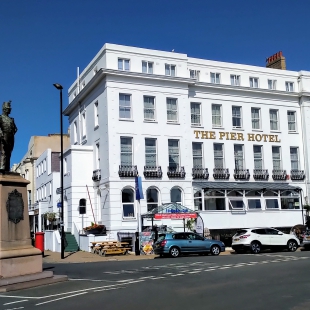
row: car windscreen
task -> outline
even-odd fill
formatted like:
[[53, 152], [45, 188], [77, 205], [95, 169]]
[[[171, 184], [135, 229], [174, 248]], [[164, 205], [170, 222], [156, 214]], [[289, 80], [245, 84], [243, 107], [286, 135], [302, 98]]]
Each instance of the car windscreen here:
[[235, 235], [236, 236], [240, 236], [248, 232], [246, 231], [248, 230], [238, 230]]
[[158, 242], [159, 242], [165, 239], [166, 235], [167, 234], [159, 234], [157, 241]]

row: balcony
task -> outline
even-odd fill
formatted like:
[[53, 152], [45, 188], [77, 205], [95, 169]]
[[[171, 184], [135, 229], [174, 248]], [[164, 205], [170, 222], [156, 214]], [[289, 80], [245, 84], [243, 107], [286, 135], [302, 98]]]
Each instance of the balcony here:
[[138, 176], [138, 172], [137, 167], [136, 165], [121, 165], [120, 164], [118, 173], [120, 177], [134, 177]]
[[209, 177], [208, 168], [204, 168], [200, 166], [196, 166], [192, 168], [192, 175], [193, 179], [208, 179]]
[[256, 180], [268, 180], [269, 178], [269, 176], [268, 169], [254, 169], [253, 172], [253, 178]]
[[249, 169], [234, 169], [234, 178], [237, 180], [248, 180], [250, 177]]
[[101, 179], [101, 169], [98, 169], [93, 171], [92, 180], [96, 182], [96, 181], [100, 181]]
[[272, 178], [275, 180], [285, 180], [287, 179], [287, 175], [286, 170], [272, 170]]
[[185, 166], [168, 166], [167, 170], [167, 176], [170, 178], [185, 178], [186, 173], [184, 167]]
[[304, 170], [291, 170], [290, 174], [291, 180], [304, 180], [305, 178], [305, 174]]
[[162, 176], [162, 171], [161, 166], [144, 166], [144, 170], [143, 175], [144, 173], [145, 178], [161, 178]]
[[228, 168], [214, 168], [213, 171], [213, 178], [216, 179], [229, 179], [230, 175], [229, 170]]

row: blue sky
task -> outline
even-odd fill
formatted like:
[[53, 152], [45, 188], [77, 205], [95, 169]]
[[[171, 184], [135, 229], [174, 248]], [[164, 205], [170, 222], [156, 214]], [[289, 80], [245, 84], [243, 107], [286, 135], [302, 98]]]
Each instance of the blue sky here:
[[[76, 67], [82, 71], [89, 62], [106, 42], [147, 48], [185, 53], [193, 57], [261, 66], [265, 66], [265, 58], [281, 50], [286, 58], [288, 70], [310, 70], [309, 51], [310, 43], [309, 39], [310, 23], [310, 1], [274, 0], [270, 1], [238, 0], [159, 0], [153, 1], [143, 0], [89, 0], [85, 1], [69, 0], [12, 0], [14, 1], [0, 1], [0, 100], [5, 101], [12, 100], [12, 113], [18, 128], [11, 163], [18, 163], [26, 152], [30, 137], [34, 135], [46, 135], [50, 133], [59, 133], [59, 92], [51, 85], [58, 82], [64, 86], [64, 108], [68, 104], [67, 91], [76, 77]], [[64, 116], [64, 129], [67, 130], [68, 122]]]

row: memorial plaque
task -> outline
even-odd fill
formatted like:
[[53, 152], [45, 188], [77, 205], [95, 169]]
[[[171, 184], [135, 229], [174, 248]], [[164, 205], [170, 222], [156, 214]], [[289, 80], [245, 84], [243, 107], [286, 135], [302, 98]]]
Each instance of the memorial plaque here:
[[10, 193], [9, 192], [8, 199], [6, 204], [8, 215], [8, 219], [16, 224], [20, 222], [22, 220], [24, 220], [24, 205], [22, 195], [23, 194], [19, 193], [15, 188], [15, 190]]

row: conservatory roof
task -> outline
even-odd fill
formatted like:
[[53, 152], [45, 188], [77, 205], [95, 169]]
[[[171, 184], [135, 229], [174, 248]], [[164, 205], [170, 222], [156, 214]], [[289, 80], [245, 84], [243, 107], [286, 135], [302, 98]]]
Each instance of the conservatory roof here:
[[144, 218], [154, 218], [155, 214], [166, 213], [195, 213], [195, 211], [184, 206], [178, 203], [167, 203], [162, 205], [161, 205], [144, 214], [141, 215], [143, 219]]
[[270, 190], [294, 190], [298, 191], [301, 189], [300, 187], [295, 185], [291, 185], [287, 183], [275, 182], [193, 182], [193, 187], [196, 188], [200, 188], [205, 190], [209, 189], [230, 190], [263, 190], [261, 189]]

